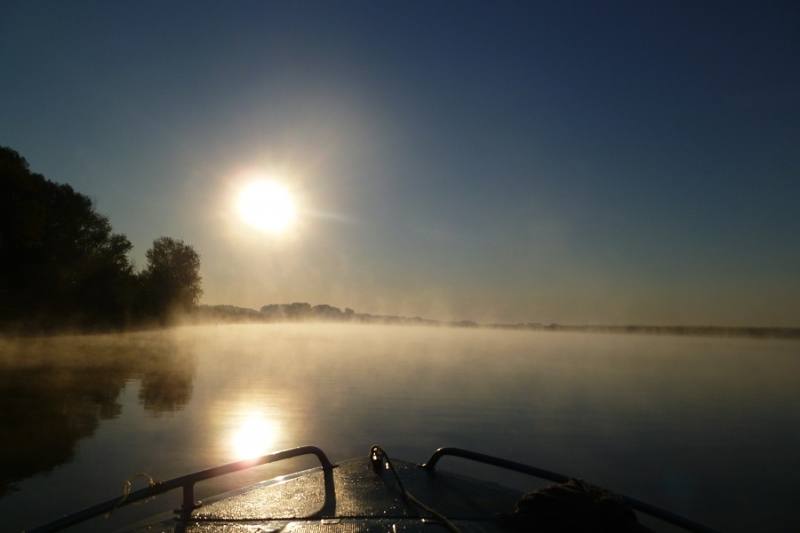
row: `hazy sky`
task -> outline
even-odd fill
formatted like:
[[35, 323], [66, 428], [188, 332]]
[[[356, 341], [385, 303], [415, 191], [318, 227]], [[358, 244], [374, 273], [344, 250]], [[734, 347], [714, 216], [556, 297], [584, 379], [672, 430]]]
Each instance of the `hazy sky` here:
[[[184, 239], [201, 254], [206, 304], [225, 303], [258, 308], [264, 304], [301, 301], [353, 307], [356, 311], [479, 321], [800, 326], [800, 2], [601, 2], [303, 1], [217, 2], [50, 2], [0, 1], [0, 143], [21, 152], [35, 171], [91, 196], [115, 229], [132, 239], [136, 266], [143, 267], [145, 250], [161, 235]], [[238, 191], [259, 172], [272, 176], [293, 194], [300, 214], [287, 233], [267, 234], [245, 224], [236, 209]]]

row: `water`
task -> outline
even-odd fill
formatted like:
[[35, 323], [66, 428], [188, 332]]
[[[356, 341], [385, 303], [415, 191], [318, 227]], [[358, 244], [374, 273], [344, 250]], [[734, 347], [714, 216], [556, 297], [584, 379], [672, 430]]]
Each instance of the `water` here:
[[[380, 443], [394, 456], [422, 462], [439, 445], [454, 445], [505, 457], [583, 478], [689, 516], [726, 531], [800, 530], [798, 475], [800, 471], [800, 342], [787, 341], [353, 325], [278, 324], [192, 327], [124, 335], [54, 338], [0, 346], [0, 511], [4, 530], [17, 531], [122, 492], [124, 480], [141, 471], [162, 479], [273, 450], [308, 444], [320, 445], [335, 462], [365, 453], [371, 444]], [[117, 511], [109, 521], [74, 529], [97, 532], [178, 505], [178, 494]], [[199, 497], [313, 464], [303, 460], [283, 466], [272, 466], [198, 486]]]

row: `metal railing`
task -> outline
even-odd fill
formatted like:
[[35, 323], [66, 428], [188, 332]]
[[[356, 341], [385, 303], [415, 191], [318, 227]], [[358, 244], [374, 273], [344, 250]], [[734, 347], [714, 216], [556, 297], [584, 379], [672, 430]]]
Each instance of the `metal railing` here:
[[[450, 447], [438, 448], [429, 459], [420, 466], [426, 469], [431, 475], [435, 474], [435, 466], [442, 457], [449, 456], [458, 457], [537, 477], [559, 483], [567, 482], [571, 478], [565, 475], [504, 459], [463, 449]], [[637, 499], [617, 493], [620, 498], [631, 507], [646, 514], [680, 527], [686, 530], [697, 533], [719, 533], [718, 531], [705, 525]], [[601, 487], [591, 486], [601, 489]]]
[[194, 500], [194, 485], [198, 482], [258, 466], [304, 455], [314, 455], [318, 458], [325, 473], [330, 474], [335, 466], [327, 457], [320, 448], [313, 446], [304, 446], [296, 448], [280, 451], [253, 459], [249, 459], [226, 464], [164, 481], [155, 482], [146, 488], [130, 492], [124, 496], [110, 499], [43, 525], [22, 533], [52, 533], [112, 511], [118, 508], [162, 494], [179, 488], [183, 490], [183, 497], [182, 506], [175, 512], [183, 518], [188, 518], [193, 510], [200, 506]]
[[[326, 500], [321, 513], [333, 512], [335, 505], [332, 472], [335, 467], [320, 448], [313, 446], [305, 446], [276, 452], [253, 459], [234, 462], [164, 481], [154, 482], [148, 487], [128, 493], [123, 496], [110, 499], [22, 533], [52, 533], [131, 504], [180, 488], [183, 492], [182, 506], [174, 512], [183, 520], [190, 519], [192, 511], [199, 506], [194, 497], [194, 485], [198, 482], [258, 466], [304, 455], [315, 455], [320, 461], [325, 477]], [[565, 483], [571, 478], [565, 475], [512, 461], [459, 448], [446, 447], [437, 449], [422, 467], [431, 475], [435, 475], [435, 468], [440, 459], [446, 456], [458, 457], [533, 476], [558, 483]], [[719, 533], [718, 531], [697, 522], [631, 497], [618, 494], [621, 499], [631, 507], [646, 514], [696, 533]]]

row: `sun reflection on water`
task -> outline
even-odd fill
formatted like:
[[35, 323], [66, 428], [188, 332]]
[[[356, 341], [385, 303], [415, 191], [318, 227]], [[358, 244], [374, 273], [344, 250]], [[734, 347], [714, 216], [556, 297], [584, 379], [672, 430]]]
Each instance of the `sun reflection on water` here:
[[273, 421], [256, 412], [252, 412], [244, 415], [241, 422], [235, 427], [230, 440], [232, 451], [236, 459], [248, 459], [260, 456], [272, 452], [277, 439], [279, 431], [278, 425]]

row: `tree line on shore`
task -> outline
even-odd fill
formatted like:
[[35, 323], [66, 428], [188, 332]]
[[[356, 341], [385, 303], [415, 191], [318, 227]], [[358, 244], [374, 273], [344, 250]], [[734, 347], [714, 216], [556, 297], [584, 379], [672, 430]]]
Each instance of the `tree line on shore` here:
[[[411, 318], [399, 316], [379, 315], [364, 313], [357, 313], [350, 307], [343, 309], [325, 304], [312, 306], [305, 302], [295, 302], [288, 304], [272, 304], [263, 306], [258, 310], [230, 305], [201, 305], [195, 309], [193, 316], [197, 322], [353, 322], [360, 323], [422, 325], [442, 325], [442, 322], [416, 317]], [[458, 323], [446, 323], [453, 326]], [[462, 325], [468, 325], [466, 320]], [[470, 321], [469, 324], [478, 325]]]
[[688, 326], [616, 325], [573, 325], [533, 323], [532, 322], [511, 324], [503, 323], [481, 324], [471, 320], [445, 321], [389, 315], [376, 315], [356, 312], [350, 308], [341, 309], [327, 304], [322, 304], [313, 306], [305, 302], [296, 302], [288, 304], [272, 304], [263, 306], [258, 310], [230, 305], [202, 305], [196, 308], [193, 316], [197, 322], [342, 322], [366, 324], [412, 325], [440, 326], [528, 331], [601, 333], [712, 336], [800, 339], [800, 328], [762, 327]]
[[158, 237], [146, 253], [147, 265], [138, 273], [128, 256], [133, 246], [125, 235], [113, 231], [108, 217], [97, 213], [90, 198], [74, 190], [70, 185], [55, 183], [30, 170], [28, 162], [13, 149], [0, 146], [0, 331], [6, 333], [29, 334], [66, 330], [93, 331], [166, 324], [175, 313], [193, 310], [202, 294], [199, 256], [192, 246], [172, 237]]

